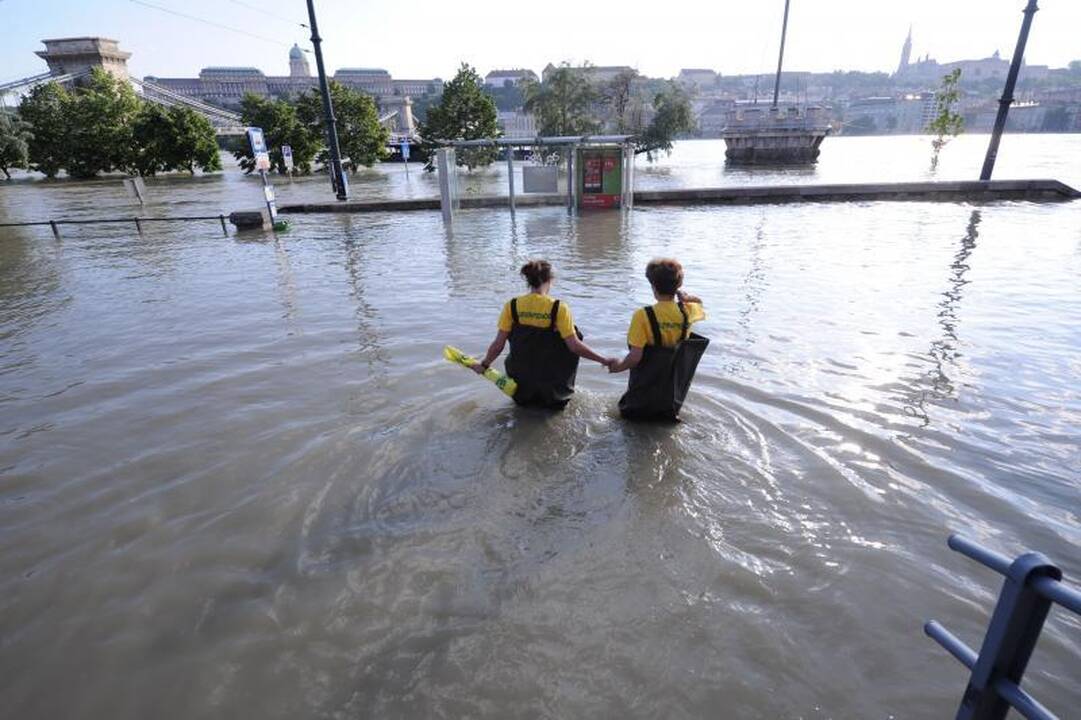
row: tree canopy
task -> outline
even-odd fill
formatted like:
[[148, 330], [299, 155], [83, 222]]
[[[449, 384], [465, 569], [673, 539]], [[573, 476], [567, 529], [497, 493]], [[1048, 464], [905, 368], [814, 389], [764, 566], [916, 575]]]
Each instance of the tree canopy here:
[[[347, 167], [352, 173], [356, 173], [360, 166], [370, 167], [386, 156], [389, 132], [379, 121], [378, 109], [372, 97], [331, 80], [329, 86], [336, 122], [340, 150]], [[313, 89], [299, 96], [296, 107], [298, 120], [313, 133], [316, 142], [325, 142], [326, 128], [321, 93]], [[325, 146], [318, 153], [316, 160], [325, 166], [329, 161], [329, 152]]]
[[30, 127], [28, 150], [30, 168], [54, 178], [62, 169], [74, 177], [87, 178], [102, 172], [120, 171], [148, 175], [170, 170], [220, 170], [215, 131], [207, 119], [185, 107], [163, 108], [138, 97], [129, 84], [100, 69], [93, 69], [84, 83], [70, 91], [54, 82], [38, 86], [21, 102], [19, 115]]
[[54, 177], [66, 167], [69, 152], [68, 137], [70, 95], [64, 87], [57, 83], [51, 82], [34, 87], [19, 106], [19, 117], [30, 125], [32, 134], [28, 144], [29, 160], [30, 169], [43, 173], [50, 178]]
[[27, 168], [29, 161], [29, 143], [31, 139], [30, 125], [11, 112], [0, 110], [0, 172], [4, 172], [5, 178], [10, 179], [10, 169], [19, 168]]
[[[262, 128], [271, 162], [271, 168], [282, 174], [287, 172], [281, 150], [282, 145], [291, 145], [295, 168], [294, 173], [310, 173], [313, 161], [321, 146], [318, 136], [299, 120], [296, 106], [282, 99], [271, 100], [248, 92], [243, 98], [241, 104], [241, 115], [244, 125]], [[245, 173], [252, 173], [255, 168], [254, 159], [249, 143], [242, 141], [233, 153]]]
[[582, 72], [564, 62], [549, 73], [543, 81], [527, 81], [524, 86], [525, 110], [536, 116], [539, 134], [549, 136], [569, 136], [595, 133], [602, 126], [594, 117], [595, 105], [602, 97]]
[[652, 102], [654, 112], [651, 120], [645, 128], [635, 131], [635, 154], [646, 154], [647, 160], [652, 161], [659, 152], [671, 153], [673, 139], [678, 135], [693, 132], [696, 126], [690, 103], [685, 91], [677, 83], [671, 82], [655, 95]]
[[[492, 97], [482, 89], [482, 80], [473, 67], [463, 62], [454, 78], [444, 85], [443, 92], [439, 102], [429, 107], [425, 119], [418, 129], [431, 158], [440, 141], [455, 140], [467, 140], [496, 137], [500, 135], [496, 105]], [[498, 153], [495, 148], [470, 148], [458, 150], [456, 164], [465, 166], [471, 170], [476, 167], [488, 165], [496, 159]], [[434, 170], [430, 159], [426, 169]]]

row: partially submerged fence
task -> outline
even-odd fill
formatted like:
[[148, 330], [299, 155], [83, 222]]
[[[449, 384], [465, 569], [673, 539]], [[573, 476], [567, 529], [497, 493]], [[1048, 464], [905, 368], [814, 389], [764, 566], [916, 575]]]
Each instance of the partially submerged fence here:
[[168, 222], [219, 221], [224, 235], [228, 235], [226, 223], [227, 217], [223, 214], [218, 215], [193, 216], [149, 217], [140, 217], [134, 216], [119, 218], [85, 219], [69, 219], [27, 222], [0, 223], [0, 227], [16, 227], [49, 226], [56, 238], [60, 239], [59, 225], [116, 224], [121, 223], [135, 225], [137, 232], [142, 233], [142, 223]]
[[1042, 554], [1033, 552], [1024, 554], [1012, 560], [955, 533], [949, 537], [948, 546], [1004, 576], [1005, 580], [980, 650], [978, 654], [936, 621], [930, 620], [924, 627], [926, 632], [972, 672], [956, 716], [957, 720], [1003, 720], [1011, 707], [1030, 720], [1057, 720], [1054, 714], [1021, 688], [1022, 678], [1052, 604], [1057, 604], [1081, 616], [1081, 592], [1061, 582], [1063, 572]]

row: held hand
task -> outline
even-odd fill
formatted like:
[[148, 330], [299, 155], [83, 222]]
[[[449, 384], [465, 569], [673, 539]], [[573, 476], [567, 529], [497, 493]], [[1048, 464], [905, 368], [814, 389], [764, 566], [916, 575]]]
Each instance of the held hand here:
[[485, 369], [483, 365], [478, 362], [470, 366], [473, 371], [479, 375], [483, 375], [485, 373]]
[[610, 358], [610, 362], [605, 364], [608, 366], [609, 373], [614, 374], [621, 372], [620, 361], [616, 358]]

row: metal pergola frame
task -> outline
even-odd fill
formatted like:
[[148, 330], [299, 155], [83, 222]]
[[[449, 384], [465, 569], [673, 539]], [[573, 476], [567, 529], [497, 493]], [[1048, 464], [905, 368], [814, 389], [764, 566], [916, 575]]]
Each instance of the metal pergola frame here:
[[[577, 203], [574, 160], [575, 150], [582, 146], [611, 145], [621, 145], [623, 150], [623, 186], [621, 194], [621, 207], [629, 209], [633, 202], [633, 162], [634, 158], [633, 145], [634, 135], [581, 135], [575, 136], [496, 137], [467, 140], [453, 140], [437, 141], [439, 145], [452, 148], [496, 147], [501, 148], [532, 147], [566, 147], [570, 149], [567, 155], [567, 212], [572, 212]], [[507, 168], [510, 209], [513, 215], [515, 209], [515, 191], [513, 165], [513, 153], [508, 151], [506, 160]]]

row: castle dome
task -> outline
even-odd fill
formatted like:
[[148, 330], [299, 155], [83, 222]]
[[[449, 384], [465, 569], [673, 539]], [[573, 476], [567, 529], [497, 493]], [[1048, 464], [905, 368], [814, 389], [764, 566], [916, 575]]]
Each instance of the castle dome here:
[[295, 43], [289, 52], [289, 56], [290, 60], [301, 59], [303, 58], [303, 51]]

